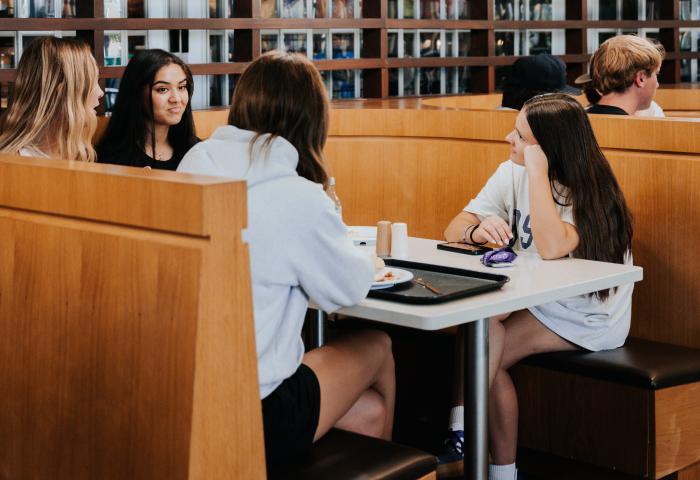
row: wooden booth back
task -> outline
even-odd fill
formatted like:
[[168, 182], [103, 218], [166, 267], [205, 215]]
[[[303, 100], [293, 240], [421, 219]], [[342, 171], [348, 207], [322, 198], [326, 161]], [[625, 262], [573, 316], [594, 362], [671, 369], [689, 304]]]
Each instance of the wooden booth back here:
[[0, 161], [0, 403], [0, 478], [131, 479], [185, 479], [264, 478], [265, 472], [247, 247], [240, 238], [246, 223], [246, 186], [241, 182], [91, 164], [1, 156]]
[[[658, 89], [654, 101], [661, 106], [667, 117], [700, 118], [700, 88], [677, 88], [673, 86], [666, 86]], [[502, 94], [489, 94], [487, 95], [455, 96], [447, 97], [427, 98], [420, 100], [421, 106], [428, 106], [446, 108], [453, 108], [477, 110], [493, 110], [501, 105]], [[588, 101], [583, 94], [576, 98], [584, 105], [588, 105]]]

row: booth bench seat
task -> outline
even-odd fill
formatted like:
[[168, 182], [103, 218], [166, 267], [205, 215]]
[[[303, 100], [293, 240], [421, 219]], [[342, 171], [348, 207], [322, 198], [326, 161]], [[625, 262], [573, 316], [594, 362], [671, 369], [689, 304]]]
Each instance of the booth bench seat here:
[[[673, 474], [700, 461], [700, 350], [630, 337], [620, 349], [598, 352], [563, 352], [535, 355], [522, 362], [512, 370], [520, 404], [519, 446], [526, 451], [548, 454], [581, 463], [572, 464], [572, 469], [580, 472], [586, 464], [618, 474], [609, 478], [676, 478]], [[555, 478], [579, 478], [574, 476], [565, 477], [558, 471]], [[522, 465], [527, 470], [528, 461]], [[536, 468], [540, 476], [542, 469]]]
[[431, 480], [436, 478], [436, 458], [432, 455], [413, 448], [337, 429], [333, 429], [313, 445], [309, 453], [294, 463], [286, 466], [278, 471], [270, 472], [269, 479], [274, 480], [322, 480], [332, 478], [339, 480], [362, 478], [376, 480]]

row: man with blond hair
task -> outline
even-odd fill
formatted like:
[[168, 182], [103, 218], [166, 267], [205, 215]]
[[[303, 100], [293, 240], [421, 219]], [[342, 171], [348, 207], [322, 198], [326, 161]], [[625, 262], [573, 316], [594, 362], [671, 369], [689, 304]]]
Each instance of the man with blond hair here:
[[590, 76], [593, 88], [602, 95], [599, 102], [588, 109], [588, 113], [599, 114], [634, 115], [637, 111], [649, 109], [658, 87], [657, 77], [664, 57], [664, 47], [635, 35], [620, 35], [609, 39], [603, 43], [593, 55], [590, 62]]

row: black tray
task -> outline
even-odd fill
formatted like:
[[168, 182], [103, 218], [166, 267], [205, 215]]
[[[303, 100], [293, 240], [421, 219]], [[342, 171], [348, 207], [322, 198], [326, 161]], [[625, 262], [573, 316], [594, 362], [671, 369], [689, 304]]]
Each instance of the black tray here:
[[499, 289], [511, 279], [507, 275], [493, 274], [476, 271], [401, 260], [387, 259], [384, 264], [411, 271], [415, 278], [420, 277], [442, 293], [437, 294], [411, 280], [389, 288], [370, 290], [368, 297], [413, 304], [436, 304], [466, 297], [481, 293]]

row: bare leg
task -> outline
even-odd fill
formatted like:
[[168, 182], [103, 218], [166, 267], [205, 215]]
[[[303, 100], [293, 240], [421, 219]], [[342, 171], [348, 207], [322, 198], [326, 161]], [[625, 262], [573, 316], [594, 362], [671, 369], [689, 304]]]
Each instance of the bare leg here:
[[490, 391], [489, 404], [489, 444], [492, 463], [496, 465], [507, 465], [515, 462], [517, 446], [517, 433], [518, 411], [517, 395], [511, 379], [507, 371], [501, 369], [495, 378]]
[[505, 339], [502, 358], [494, 377], [490, 392], [489, 409], [489, 423], [490, 451], [493, 465], [507, 465], [515, 462], [517, 445], [518, 406], [516, 392], [507, 369], [522, 359], [533, 354], [555, 351], [574, 350], [579, 348], [560, 337], [543, 325], [527, 310], [521, 310], [514, 313], [502, 323], [505, 329]]
[[303, 362], [312, 369], [318, 378], [321, 389], [321, 403], [319, 423], [314, 439], [317, 440], [335, 426], [352, 431], [389, 440], [392, 434], [395, 397], [395, 383], [394, 364], [390, 337], [383, 332], [367, 330], [349, 334], [305, 354]]
[[384, 434], [387, 429], [386, 420], [393, 419], [393, 415], [387, 415], [386, 408], [383, 397], [376, 391], [370, 388], [363, 393], [348, 412], [335, 424], [335, 427], [379, 438], [391, 439]]

